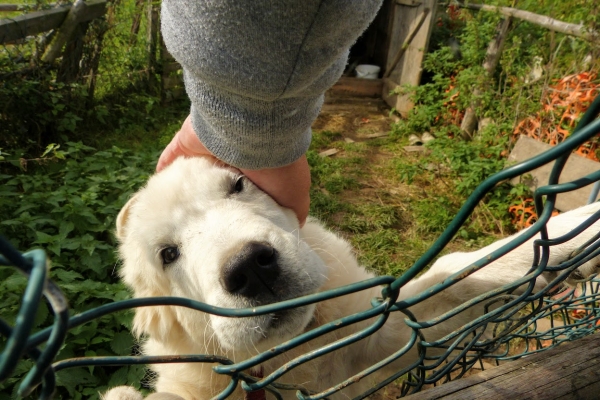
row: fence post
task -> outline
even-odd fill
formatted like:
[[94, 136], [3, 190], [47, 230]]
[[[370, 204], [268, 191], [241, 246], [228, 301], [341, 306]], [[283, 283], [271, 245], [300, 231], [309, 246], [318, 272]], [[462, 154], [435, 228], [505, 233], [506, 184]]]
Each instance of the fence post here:
[[142, 17], [144, 10], [144, 0], [135, 0], [135, 12], [131, 28], [130, 46], [134, 46], [137, 41], [137, 37], [139, 32]]
[[[498, 24], [495, 36], [489, 44], [487, 49], [486, 56], [483, 66], [486, 73], [486, 79], [492, 77], [500, 58], [506, 37], [511, 24], [511, 18], [507, 17]], [[465, 140], [471, 140], [478, 122], [477, 110], [481, 104], [482, 87], [476, 87], [473, 91], [473, 99], [470, 105], [466, 110], [461, 125], [462, 138]]]
[[75, 2], [69, 11], [64, 21], [60, 27], [58, 33], [43, 55], [41, 61], [48, 63], [52, 63], [61, 53], [63, 47], [71, 37], [79, 24], [80, 16], [85, 10], [87, 7], [84, 0], [77, 0]]
[[159, 18], [158, 7], [154, 0], [148, 0], [147, 7], [147, 50], [148, 60], [147, 64], [148, 72], [148, 83], [151, 88], [160, 90], [156, 79], [156, 75], [158, 68], [157, 54], [159, 33]]

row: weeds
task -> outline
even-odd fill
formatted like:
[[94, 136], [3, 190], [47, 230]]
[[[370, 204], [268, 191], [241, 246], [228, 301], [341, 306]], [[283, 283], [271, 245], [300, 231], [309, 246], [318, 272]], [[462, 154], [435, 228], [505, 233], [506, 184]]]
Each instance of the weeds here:
[[[418, 87], [401, 89], [413, 96], [416, 107], [407, 119], [393, 126], [391, 138], [346, 144], [340, 131], [315, 131], [308, 157], [312, 169], [311, 213], [348, 238], [356, 248], [360, 262], [377, 273], [397, 276], [413, 264], [447, 226], [472, 190], [484, 179], [503, 168], [513, 129], [524, 117], [537, 113], [550, 79], [580, 67], [582, 56], [597, 50], [585, 44], [518, 23], [508, 39], [496, 76], [484, 78], [481, 65], [488, 44], [499, 17], [495, 15], [461, 13], [460, 20], [453, 20], [449, 33], [461, 43], [461, 58], [441, 42], [426, 58], [424, 83]], [[115, 241], [112, 235], [115, 217], [129, 195], [144, 182], [153, 169], [160, 149], [166, 145], [190, 108], [184, 103], [163, 110], [156, 95], [142, 90], [143, 42], [130, 42], [127, 19], [115, 18], [115, 29], [106, 39], [115, 47], [109, 47], [101, 64], [96, 101], [89, 107], [80, 101], [87, 95], [81, 84], [58, 84], [53, 75], [15, 76], [0, 85], [0, 98], [7, 99], [0, 112], [0, 133], [5, 140], [0, 151], [0, 229], [21, 251], [36, 246], [46, 249], [53, 263], [51, 276], [66, 293], [74, 313], [129, 296], [116, 277]], [[485, 198], [450, 246], [450, 250], [478, 248], [514, 230], [507, 208], [520, 204], [523, 218], [530, 218], [531, 209], [522, 203], [528, 192], [523, 186], [500, 185]], [[59, 358], [98, 355], [126, 355], [136, 351], [129, 332], [130, 313], [116, 313], [70, 331]], [[95, 399], [103, 388], [123, 384], [139, 385], [145, 373], [142, 367], [74, 369], [58, 375], [59, 398]], [[552, 6], [565, 20], [584, 21], [597, 28], [598, 10], [591, 2], [543, 2], [524, 0], [519, 6], [542, 7], [536, 12], [547, 13]], [[13, 322], [26, 279], [8, 268], [0, 268], [1, 316]], [[459, 125], [463, 111], [472, 101], [473, 86], [485, 84], [477, 115], [495, 120], [468, 142], [460, 140]], [[436, 137], [421, 154], [405, 153], [408, 135], [428, 131]], [[0, 400], [12, 398], [15, 385], [33, 364], [26, 360], [19, 364], [14, 375], [0, 386]], [[536, 56], [543, 58], [546, 76], [541, 81], [525, 84], [524, 80]], [[48, 325], [52, 316], [44, 303], [36, 315], [36, 330]], [[131, 16], [133, 0], [121, 1], [116, 15]], [[333, 148], [341, 151], [333, 157], [320, 157], [319, 152]], [[51, 138], [62, 147], [48, 147], [48, 153], [39, 157]], [[0, 74], [8, 73], [7, 63], [0, 65]]]
[[[67, 296], [72, 312], [78, 313], [106, 303], [129, 298], [129, 293], [119, 281], [116, 271], [115, 241], [112, 233], [117, 213], [133, 191], [140, 187], [152, 171], [157, 155], [156, 151], [132, 152], [115, 147], [101, 151], [79, 143], [68, 142], [61, 151], [65, 161], [48, 160], [42, 164], [30, 163], [28, 170], [0, 175], [0, 207], [2, 211], [1, 232], [18, 248], [40, 247], [46, 250], [52, 262], [51, 276]], [[130, 355], [134, 345], [130, 331], [131, 311], [111, 314], [69, 331], [65, 344], [58, 355], [59, 359], [70, 357], [104, 355]], [[99, 369], [75, 368], [58, 374], [58, 398], [81, 399], [98, 399], [98, 391], [114, 385], [129, 384], [138, 387], [145, 374], [144, 367], [130, 367]], [[20, 298], [26, 284], [26, 277], [11, 268], [0, 268], [0, 283], [2, 318], [13, 324], [20, 304]], [[20, 364], [15, 375], [0, 385], [0, 399], [9, 399], [14, 386], [31, 366], [29, 361]], [[52, 316], [47, 305], [43, 302], [37, 312], [35, 327], [39, 329], [51, 324]], [[5, 340], [2, 336], [0, 340], [0, 348], [4, 348]]]

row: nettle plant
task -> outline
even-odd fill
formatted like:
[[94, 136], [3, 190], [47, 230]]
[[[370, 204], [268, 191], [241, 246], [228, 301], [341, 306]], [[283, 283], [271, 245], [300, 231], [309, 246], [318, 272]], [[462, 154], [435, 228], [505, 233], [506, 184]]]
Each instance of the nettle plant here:
[[[51, 262], [50, 278], [66, 293], [72, 314], [78, 313], [106, 303], [128, 298], [128, 292], [118, 279], [117, 272], [116, 244], [113, 234], [116, 215], [129, 196], [145, 182], [153, 169], [157, 154], [149, 151], [135, 153], [114, 147], [102, 152], [80, 143], [67, 142], [65, 150], [52, 149], [53, 158], [27, 162], [27, 170], [22, 170], [24, 163], [16, 161], [21, 170], [3, 163], [0, 176], [0, 232], [22, 251], [37, 247], [45, 249]], [[59, 354], [59, 359], [77, 356], [129, 355], [136, 351], [129, 329], [132, 315], [129, 311], [108, 315], [71, 330]], [[62, 371], [57, 374], [58, 392], [56, 398], [71, 399], [97, 399], [99, 391], [109, 386], [124, 384], [139, 386], [145, 374], [143, 365], [118, 368], [78, 368]], [[10, 267], [1, 267], [0, 272], [0, 285], [2, 317], [14, 324], [27, 278]], [[0, 400], [14, 398], [16, 388], [22, 377], [34, 364], [29, 361], [21, 361], [14, 376], [0, 385]], [[35, 321], [36, 330], [52, 324], [52, 316], [47, 303], [41, 302]], [[0, 349], [6, 344], [4, 338], [0, 338]], [[65, 159], [56, 161], [56, 155]]]

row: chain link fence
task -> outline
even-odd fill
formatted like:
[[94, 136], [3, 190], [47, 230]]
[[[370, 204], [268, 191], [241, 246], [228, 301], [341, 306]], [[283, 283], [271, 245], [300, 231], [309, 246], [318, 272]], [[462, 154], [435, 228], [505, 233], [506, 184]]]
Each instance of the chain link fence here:
[[[549, 265], [549, 255], [553, 247], [574, 238], [600, 218], [600, 212], [596, 212], [586, 221], [563, 237], [549, 238], [545, 226], [550, 218], [557, 197], [566, 192], [590, 185], [600, 180], [600, 170], [571, 182], [557, 183], [570, 152], [600, 133], [600, 98], [593, 103], [572, 134], [562, 143], [536, 157], [508, 168], [484, 181], [467, 200], [450, 225], [426, 253], [399, 278], [385, 276], [293, 300], [250, 309], [221, 309], [196, 301], [176, 297], [135, 299], [116, 301], [69, 318], [67, 303], [59, 288], [50, 279], [46, 254], [41, 249], [21, 254], [4, 240], [0, 240], [0, 264], [13, 266], [28, 276], [28, 284], [22, 299], [22, 305], [14, 327], [0, 319], [0, 333], [8, 339], [0, 359], [0, 381], [6, 379], [24, 356], [36, 361], [19, 387], [19, 394], [24, 397], [41, 384], [39, 399], [51, 399], [55, 386], [55, 372], [71, 367], [184, 362], [217, 363], [214, 372], [230, 376], [232, 382], [217, 398], [228, 398], [239, 384], [247, 391], [266, 389], [279, 399], [282, 391], [295, 390], [300, 399], [319, 399], [328, 397], [416, 349], [417, 360], [378, 383], [357, 398], [364, 398], [402, 377], [401, 395], [405, 395], [419, 391], [426, 385], [440, 383], [459, 378], [483, 360], [498, 362], [517, 358], [552, 348], [563, 342], [573, 340], [595, 332], [600, 316], [598, 301], [600, 280], [592, 277], [574, 287], [563, 285], [566, 279], [577, 279], [576, 268], [600, 255], [600, 234], [595, 234], [559, 265]], [[365, 305], [366, 311], [323, 325], [247, 360], [235, 362], [218, 354], [159, 356], [87, 357], [53, 361], [68, 331], [117, 310], [162, 305], [179, 306], [228, 317], [240, 318], [276, 312], [349, 294], [381, 285], [381, 297]], [[541, 166], [554, 162], [548, 185], [539, 188], [534, 195], [539, 218], [526, 235], [521, 235], [493, 252], [424, 292], [398, 302], [398, 294], [406, 284], [426, 268], [458, 231], [480, 200], [499, 182], [525, 174]], [[301, 386], [281, 383], [279, 379], [296, 366], [367, 337], [382, 327], [391, 313], [403, 313], [412, 336], [406, 344], [380, 362], [320, 393], [313, 393]], [[432, 320], [426, 321], [416, 320], [409, 308], [439, 293], [519, 246], [538, 233], [542, 234], [533, 247], [534, 262], [528, 273], [518, 280], [481, 295]], [[364, 329], [290, 361], [264, 378], [257, 378], [242, 372], [316, 337], [374, 317], [374, 322]], [[485, 304], [486, 313], [433, 343], [426, 340], [422, 330], [445, 322], [453, 316], [478, 303]], [[31, 335], [36, 310], [42, 297], [46, 297], [54, 312], [54, 325]], [[543, 273], [551, 273], [554, 278], [543, 290], [533, 292], [535, 280]], [[490, 338], [483, 335], [484, 331], [493, 332]]]

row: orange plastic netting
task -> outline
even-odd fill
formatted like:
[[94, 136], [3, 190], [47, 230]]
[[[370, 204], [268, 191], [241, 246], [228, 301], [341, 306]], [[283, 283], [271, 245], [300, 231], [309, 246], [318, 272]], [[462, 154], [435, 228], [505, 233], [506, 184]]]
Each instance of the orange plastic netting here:
[[[544, 142], [553, 145], [560, 143], [570, 134], [579, 119], [588, 108], [600, 90], [600, 83], [595, 82], [597, 75], [592, 72], [584, 72], [577, 74], [569, 75], [559, 80], [556, 84], [549, 87], [546, 101], [541, 111], [535, 115], [527, 117], [518, 123], [513, 132], [514, 136], [524, 135]], [[575, 153], [586, 158], [599, 161], [596, 154], [598, 147], [598, 142], [589, 142], [577, 149]]]
[[[583, 114], [591, 104], [594, 99], [600, 92], [600, 83], [596, 82], [597, 75], [592, 72], [582, 72], [582, 73], [570, 75], [558, 80], [556, 84], [549, 87], [547, 98], [541, 111], [520, 121], [514, 129], [513, 134], [515, 138], [524, 135], [552, 145], [560, 143], [570, 134]], [[511, 206], [508, 211], [513, 217], [512, 222], [518, 228], [523, 228], [532, 225], [537, 219], [535, 209], [532, 198], [524, 198], [520, 204]], [[595, 161], [599, 161], [597, 154], [599, 145], [597, 139], [584, 144], [573, 152], [578, 155]], [[552, 214], [558, 214], [557, 210]]]

